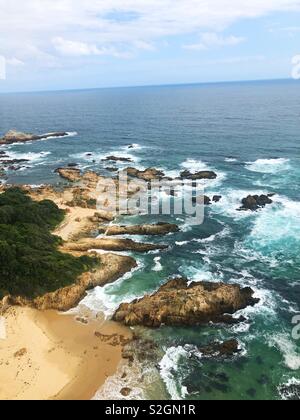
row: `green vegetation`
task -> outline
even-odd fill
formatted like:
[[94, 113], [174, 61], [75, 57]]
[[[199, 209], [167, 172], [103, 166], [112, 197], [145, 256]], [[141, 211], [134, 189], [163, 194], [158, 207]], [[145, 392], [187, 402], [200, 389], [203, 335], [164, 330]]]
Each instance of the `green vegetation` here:
[[25, 192], [17, 188], [12, 188], [0, 195], [0, 298], [8, 294], [34, 298], [74, 283], [78, 276], [97, 264], [97, 260], [89, 257], [82, 257], [78, 258], [59, 252], [58, 247], [63, 242], [60, 238], [53, 235], [50, 232], [64, 220], [65, 212], [61, 210], [51, 201], [34, 202]]

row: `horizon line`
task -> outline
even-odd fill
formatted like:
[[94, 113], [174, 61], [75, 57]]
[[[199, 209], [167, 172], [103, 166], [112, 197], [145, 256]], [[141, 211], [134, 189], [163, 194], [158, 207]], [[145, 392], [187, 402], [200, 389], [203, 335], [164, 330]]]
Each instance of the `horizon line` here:
[[93, 91], [100, 90], [127, 89], [151, 88], [176, 87], [193, 86], [216, 85], [232, 84], [245, 83], [256, 83], [288, 81], [293, 82], [299, 82], [299, 80], [296, 80], [291, 77], [287, 78], [262, 79], [236, 80], [229, 81], [193, 82], [181, 83], [159, 84], [133, 85], [108, 86], [106, 87], [80, 88], [53, 89], [47, 90], [42, 89], [38, 90], [11, 91], [3, 92], [0, 91], [0, 95], [21, 94], [27, 94], [50, 93], [73, 92]]

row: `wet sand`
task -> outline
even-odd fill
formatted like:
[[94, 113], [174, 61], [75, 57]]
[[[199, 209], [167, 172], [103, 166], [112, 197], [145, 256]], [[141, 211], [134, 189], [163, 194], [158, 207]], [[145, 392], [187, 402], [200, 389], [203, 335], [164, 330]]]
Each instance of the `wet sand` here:
[[87, 325], [75, 320], [74, 316], [59, 314], [53, 311], [40, 312], [29, 308], [11, 307], [4, 314], [4, 319], [6, 339], [0, 338], [0, 400], [90, 400], [110, 376], [114, 375], [122, 361], [122, 345], [126, 339], [130, 339], [131, 335], [130, 330], [112, 322], [93, 320]]

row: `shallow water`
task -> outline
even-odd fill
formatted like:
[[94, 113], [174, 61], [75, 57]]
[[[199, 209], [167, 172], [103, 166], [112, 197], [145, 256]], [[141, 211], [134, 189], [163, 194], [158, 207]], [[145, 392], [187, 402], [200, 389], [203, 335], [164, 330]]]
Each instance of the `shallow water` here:
[[[292, 339], [292, 317], [299, 312], [300, 298], [300, 196], [299, 192], [300, 170], [299, 142], [300, 130], [299, 110], [300, 84], [296, 82], [263, 82], [255, 83], [127, 89], [12, 95], [0, 95], [0, 131], [4, 132], [12, 128], [33, 132], [67, 131], [79, 134], [64, 138], [10, 146], [5, 149], [12, 158], [29, 159], [22, 171], [9, 173], [9, 182], [35, 184], [61, 182], [53, 171], [59, 166], [75, 162], [85, 169], [103, 170], [111, 164], [100, 162], [103, 157], [113, 154], [134, 159], [134, 167], [143, 168], [154, 166], [173, 176], [183, 169], [199, 170], [210, 169], [218, 173], [218, 179], [206, 184], [207, 195], [221, 194], [224, 199], [205, 210], [205, 220], [202, 226], [192, 226], [186, 218], [164, 217], [159, 219], [180, 223], [182, 231], [159, 240], [170, 245], [170, 250], [138, 257], [139, 267], [132, 275], [104, 288], [96, 288], [84, 302], [96, 310], [104, 310], [109, 316], [120, 303], [156, 290], [171, 275], [184, 275], [195, 281], [203, 280], [233, 282], [253, 288], [261, 299], [260, 305], [241, 312], [250, 320], [240, 325], [232, 327], [217, 326], [206, 328], [162, 328], [157, 331], [145, 331], [164, 349], [165, 355], [160, 364], [160, 373], [165, 389], [166, 397], [198, 399], [281, 399], [280, 385], [300, 380], [300, 343]], [[243, 354], [223, 363], [202, 359], [196, 347], [217, 339], [222, 339], [238, 337], [243, 349]], [[274, 204], [254, 214], [237, 212], [241, 199], [250, 193], [276, 193]], [[129, 223], [152, 222], [158, 219], [143, 216], [129, 218]], [[156, 396], [153, 387], [148, 383], [149, 396]]]

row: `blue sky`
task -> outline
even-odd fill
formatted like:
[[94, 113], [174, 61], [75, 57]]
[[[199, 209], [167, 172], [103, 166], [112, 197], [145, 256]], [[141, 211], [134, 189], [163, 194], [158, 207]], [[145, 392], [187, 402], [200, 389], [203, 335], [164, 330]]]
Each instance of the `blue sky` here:
[[6, 80], [0, 80], [0, 92], [93, 88], [101, 87], [210, 82], [283, 78], [289, 78], [292, 70], [291, 57], [300, 54], [300, 0], [121, 0], [23, 0], [0, 0], [0, 55], [6, 59]]

